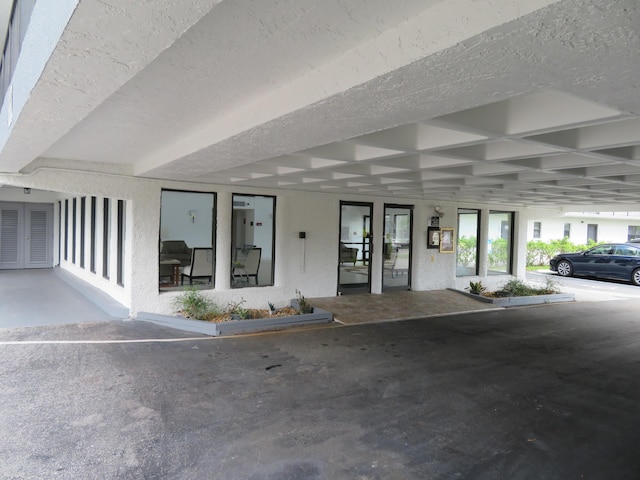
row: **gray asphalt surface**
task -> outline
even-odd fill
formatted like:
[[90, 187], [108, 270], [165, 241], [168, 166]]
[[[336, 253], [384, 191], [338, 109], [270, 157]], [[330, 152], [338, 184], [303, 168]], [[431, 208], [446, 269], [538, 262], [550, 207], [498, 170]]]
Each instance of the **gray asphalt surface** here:
[[311, 479], [640, 479], [640, 322], [635, 301], [551, 305], [399, 322], [229, 338], [204, 338], [135, 321], [0, 330], [0, 479], [243, 479], [258, 480]]

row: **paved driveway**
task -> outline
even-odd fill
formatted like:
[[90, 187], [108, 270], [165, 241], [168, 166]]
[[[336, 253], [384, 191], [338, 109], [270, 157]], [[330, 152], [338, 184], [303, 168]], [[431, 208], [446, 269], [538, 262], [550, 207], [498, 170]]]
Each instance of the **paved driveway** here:
[[245, 479], [256, 480], [311, 479], [640, 479], [640, 323], [635, 302], [562, 304], [416, 320], [217, 339], [194, 336], [135, 321], [0, 330], [0, 479]]

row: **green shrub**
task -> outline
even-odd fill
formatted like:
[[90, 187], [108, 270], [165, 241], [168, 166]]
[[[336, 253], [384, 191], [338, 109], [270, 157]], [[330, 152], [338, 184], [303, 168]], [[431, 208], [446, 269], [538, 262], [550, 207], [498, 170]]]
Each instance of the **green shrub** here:
[[313, 313], [313, 308], [306, 298], [302, 294], [299, 290], [296, 289], [296, 293], [299, 312], [303, 314]]
[[545, 287], [533, 287], [518, 279], [512, 279], [508, 281], [500, 288], [500, 292], [506, 293], [509, 296], [528, 296], [554, 294], [559, 293], [559, 283], [553, 278], [547, 278]]
[[210, 313], [213, 311], [218, 311], [219, 307], [212, 301], [203, 296], [198, 290], [193, 287], [184, 289], [186, 290], [178, 297], [174, 300], [174, 306], [184, 315], [190, 318], [202, 320]]
[[559, 240], [551, 240], [547, 242], [539, 240], [532, 240], [527, 243], [527, 249], [526, 258], [527, 266], [539, 266], [548, 265], [551, 258], [556, 255], [562, 253], [569, 253], [580, 252], [604, 242], [594, 242], [590, 240], [588, 244], [574, 244], [566, 237]]
[[481, 281], [476, 282], [470, 281], [469, 284], [468, 291], [469, 289], [470, 293], [476, 294], [480, 294], [487, 289], [483, 286]]
[[246, 319], [251, 317], [251, 311], [243, 306], [247, 302], [243, 297], [240, 301], [227, 304], [225, 309], [225, 313], [232, 315], [236, 315], [242, 319]]

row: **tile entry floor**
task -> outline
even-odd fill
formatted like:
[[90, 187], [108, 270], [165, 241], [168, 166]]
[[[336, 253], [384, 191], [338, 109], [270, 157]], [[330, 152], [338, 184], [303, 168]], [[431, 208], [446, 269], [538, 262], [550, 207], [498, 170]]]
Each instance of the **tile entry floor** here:
[[476, 300], [460, 293], [449, 290], [437, 290], [433, 291], [402, 291], [377, 294], [344, 295], [334, 297], [312, 298], [308, 299], [312, 305], [333, 312], [335, 320], [345, 324], [373, 323], [394, 320], [419, 318], [437, 315], [496, 309], [494, 305]]

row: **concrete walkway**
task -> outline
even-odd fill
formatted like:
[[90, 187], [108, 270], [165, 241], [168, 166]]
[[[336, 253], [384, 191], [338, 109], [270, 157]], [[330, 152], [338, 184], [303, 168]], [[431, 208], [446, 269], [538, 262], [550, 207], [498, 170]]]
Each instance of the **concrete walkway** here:
[[100, 292], [69, 274], [56, 268], [55, 269], [0, 270], [0, 328], [10, 328], [77, 323], [97, 322], [125, 318], [129, 315], [127, 309]]

